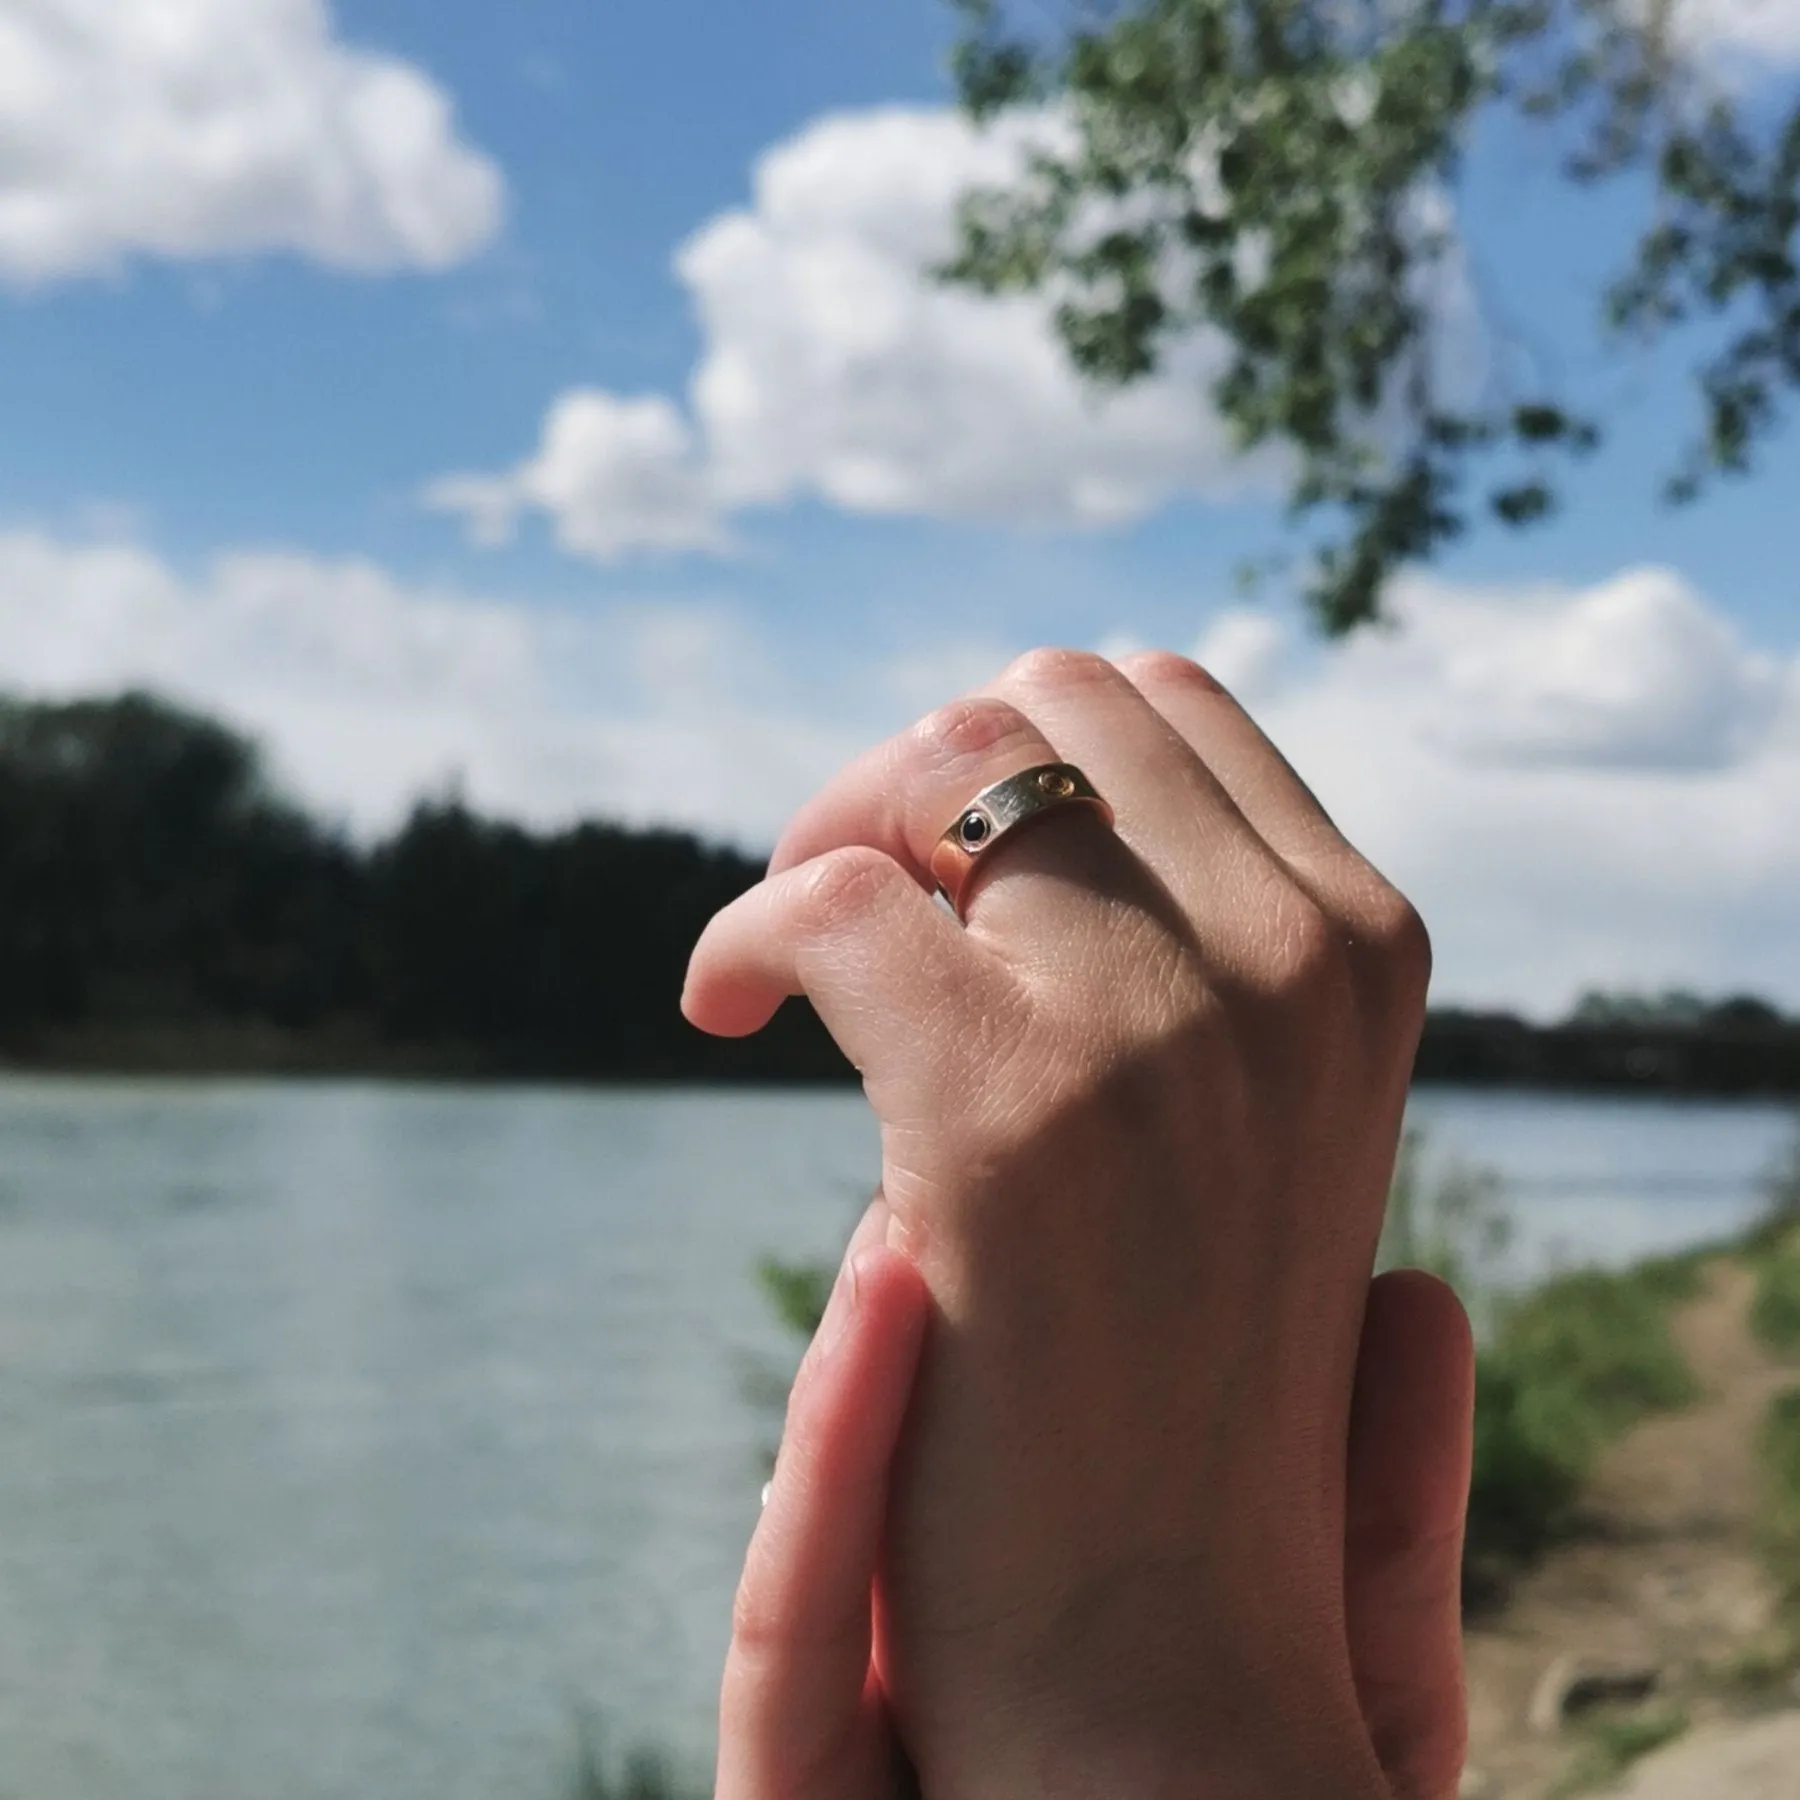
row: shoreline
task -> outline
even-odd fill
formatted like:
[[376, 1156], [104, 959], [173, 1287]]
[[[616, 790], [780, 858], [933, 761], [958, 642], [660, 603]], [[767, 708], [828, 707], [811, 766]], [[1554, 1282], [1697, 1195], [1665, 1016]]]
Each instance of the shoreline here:
[[[825, 1056], [757, 1056], [755, 1042], [717, 1045], [703, 1040], [693, 1059], [661, 1057], [650, 1067], [573, 1066], [457, 1045], [389, 1045], [359, 1033], [284, 1033], [259, 1026], [75, 1031], [29, 1045], [0, 1045], [0, 1075], [111, 1079], [360, 1081], [501, 1088], [527, 1086], [738, 1091], [855, 1089], [855, 1071]], [[1800, 1103], [1800, 1032], [1783, 1032], [1774, 1046], [1681, 1034], [1522, 1026], [1513, 1021], [1503, 1033], [1477, 1040], [1457, 1026], [1429, 1026], [1415, 1066], [1414, 1089], [1692, 1102]]]

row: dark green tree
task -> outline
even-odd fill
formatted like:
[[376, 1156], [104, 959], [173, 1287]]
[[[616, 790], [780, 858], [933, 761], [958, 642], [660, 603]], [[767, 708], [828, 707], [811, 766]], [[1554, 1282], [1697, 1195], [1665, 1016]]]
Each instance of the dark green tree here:
[[282, 1027], [308, 1028], [331, 1016], [358, 980], [357, 912], [362, 881], [354, 854], [269, 790], [254, 746], [227, 728], [145, 694], [34, 706], [0, 699], [0, 1037], [103, 1021], [115, 1025], [251, 1016]]
[[394, 835], [366, 847], [315, 823], [271, 788], [256, 745], [225, 726], [146, 694], [55, 704], [0, 700], [0, 1058], [141, 1054], [150, 1042], [178, 1061], [197, 1045], [258, 1043], [257, 1055], [314, 1066], [350, 1055], [384, 1067], [575, 1077], [849, 1079], [853, 1074], [809, 1008], [793, 1003], [755, 1040], [730, 1044], [702, 1036], [682, 1019], [678, 1003], [689, 953], [709, 917], [761, 877], [757, 861], [681, 834], [586, 822], [548, 833], [485, 818], [456, 803], [422, 804]]
[[1054, 297], [1059, 335], [1076, 369], [1100, 384], [1125, 385], [1155, 370], [1172, 341], [1204, 329], [1220, 335], [1226, 359], [1209, 396], [1244, 450], [1279, 446], [1291, 457], [1290, 508], [1316, 525], [1305, 595], [1322, 629], [1339, 635], [1377, 618], [1395, 570], [1435, 553], [1482, 512], [1523, 527], [1555, 510], [1560, 460], [1595, 449], [1601, 431], [1550, 392], [1496, 375], [1476, 393], [1443, 354], [1433, 309], [1456, 249], [1447, 216], [1477, 121], [1504, 108], [1552, 135], [1571, 182], [1618, 185], [1644, 213], [1634, 249], [1598, 302], [1611, 333], [1643, 342], [1688, 327], [1700, 344], [1698, 428], [1668, 473], [1667, 498], [1688, 501], [1712, 475], [1744, 472], [1800, 380], [1800, 95], [1762, 83], [1739, 93], [1695, 50], [1678, 0], [1067, 0], [952, 0], [964, 23], [953, 66], [963, 104], [980, 120], [1026, 105], [1055, 104], [1061, 117], [1016, 182], [964, 198], [959, 253], [941, 274], [990, 292], [1035, 291]]

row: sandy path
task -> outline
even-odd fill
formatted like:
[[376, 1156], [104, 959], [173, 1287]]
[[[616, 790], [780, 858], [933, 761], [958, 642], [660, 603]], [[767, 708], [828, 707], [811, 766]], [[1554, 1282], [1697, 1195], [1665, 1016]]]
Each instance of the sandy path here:
[[[1638, 1776], [1664, 1785], [1623, 1790], [1659, 1800], [1800, 1800], [1800, 1755], [1781, 1754], [1778, 1785], [1745, 1786], [1719, 1762], [1736, 1727], [1707, 1721], [1723, 1704], [1682, 1693], [1697, 1670], [1753, 1643], [1770, 1625], [1771, 1597], [1752, 1545], [1759, 1483], [1753, 1454], [1756, 1431], [1773, 1393], [1796, 1380], [1796, 1371], [1775, 1364], [1750, 1337], [1745, 1322], [1755, 1279], [1742, 1265], [1722, 1258], [1706, 1267], [1703, 1290], [1675, 1319], [1677, 1336], [1703, 1389], [1703, 1399], [1685, 1412], [1648, 1421], [1612, 1448], [1597, 1471], [1585, 1508], [1595, 1521], [1592, 1537], [1558, 1551], [1520, 1583], [1502, 1615], [1471, 1627], [1467, 1640], [1471, 1701], [1470, 1792], [1490, 1800], [1544, 1800], [1568, 1764], [1568, 1740], [1528, 1726], [1533, 1694], [1552, 1663], [1568, 1657], [1584, 1668], [1658, 1670], [1662, 1691], [1679, 1697], [1697, 1723], [1695, 1735], [1641, 1764]], [[1784, 1720], [1784, 1730], [1800, 1733], [1800, 1713]], [[1798, 1740], [1775, 1733], [1767, 1740], [1792, 1747]]]

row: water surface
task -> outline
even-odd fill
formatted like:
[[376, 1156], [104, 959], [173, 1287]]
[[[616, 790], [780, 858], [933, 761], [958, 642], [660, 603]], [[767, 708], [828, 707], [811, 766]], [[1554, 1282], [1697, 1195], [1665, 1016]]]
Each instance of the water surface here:
[[[855, 1092], [791, 1095], [9, 1079], [0, 1091], [0, 1795], [17, 1800], [559, 1800], [580, 1712], [599, 1709], [617, 1737], [669, 1743], [704, 1768], [731, 1587], [754, 1514], [768, 1424], [742, 1397], [745, 1358], [788, 1355], [748, 1276], [759, 1251], [825, 1256], [837, 1250], [876, 1168], [876, 1138]], [[1435, 1092], [1414, 1103], [1437, 1145], [1500, 1168], [1519, 1219], [1515, 1271], [1697, 1240], [1742, 1222], [1787, 1126], [1782, 1111]]]

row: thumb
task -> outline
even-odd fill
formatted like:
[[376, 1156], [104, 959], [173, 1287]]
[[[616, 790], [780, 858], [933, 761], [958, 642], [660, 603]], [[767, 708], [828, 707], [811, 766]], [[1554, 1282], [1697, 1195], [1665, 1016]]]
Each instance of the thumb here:
[[1472, 1450], [1474, 1355], [1470, 1327], [1462, 1305], [1444, 1282], [1419, 1270], [1403, 1270], [1379, 1277], [1370, 1288], [1357, 1366], [1348, 1451], [1346, 1530], [1346, 1613], [1353, 1670], [1366, 1726], [1398, 1800], [1445, 1800], [1456, 1793], [1467, 1742], [1460, 1609], [1461, 1556]]
[[858, 1232], [793, 1389], [780, 1457], [738, 1591], [721, 1697], [717, 1800], [892, 1800], [896, 1769], [883, 1696], [872, 1670], [872, 1600], [887, 1510], [889, 1468], [904, 1419], [930, 1304], [923, 1278], [906, 1257]]

